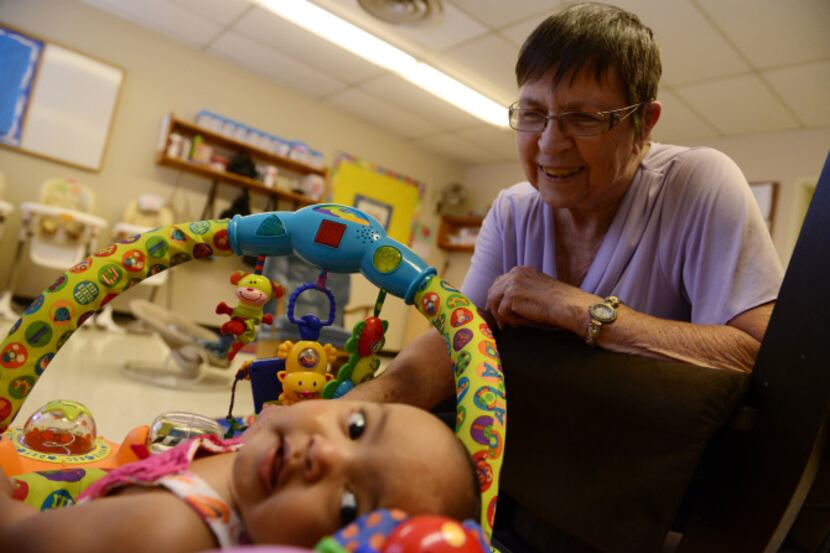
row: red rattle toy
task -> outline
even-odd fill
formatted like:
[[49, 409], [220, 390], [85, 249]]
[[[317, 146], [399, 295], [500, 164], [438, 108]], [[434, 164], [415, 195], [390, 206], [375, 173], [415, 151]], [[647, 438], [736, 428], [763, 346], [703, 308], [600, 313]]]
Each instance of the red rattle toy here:
[[399, 525], [388, 537], [382, 549], [382, 553], [482, 553], [488, 550], [477, 531], [451, 519], [445, 517], [421, 515], [412, 518]]

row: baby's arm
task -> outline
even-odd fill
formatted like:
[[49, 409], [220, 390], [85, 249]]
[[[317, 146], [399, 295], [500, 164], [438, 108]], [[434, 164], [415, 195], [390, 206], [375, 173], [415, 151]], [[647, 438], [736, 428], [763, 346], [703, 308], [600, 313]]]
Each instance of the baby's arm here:
[[[23, 517], [6, 524], [5, 503], [0, 503], [0, 551], [14, 551], [20, 553], [59, 551], [63, 553], [82, 552], [106, 552], [117, 551], [126, 553], [193, 552], [216, 548], [217, 544], [208, 528], [190, 507], [167, 491], [159, 489], [131, 489], [121, 494], [103, 498], [86, 503]], [[4, 493], [0, 501], [14, 501]]]

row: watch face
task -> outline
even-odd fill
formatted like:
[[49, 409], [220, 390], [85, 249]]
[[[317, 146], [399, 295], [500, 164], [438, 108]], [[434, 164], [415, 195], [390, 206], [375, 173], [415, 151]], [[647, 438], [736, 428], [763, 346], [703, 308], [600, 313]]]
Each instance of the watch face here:
[[591, 306], [590, 311], [591, 316], [601, 322], [606, 323], [612, 322], [616, 317], [616, 310], [606, 303], [599, 303]]

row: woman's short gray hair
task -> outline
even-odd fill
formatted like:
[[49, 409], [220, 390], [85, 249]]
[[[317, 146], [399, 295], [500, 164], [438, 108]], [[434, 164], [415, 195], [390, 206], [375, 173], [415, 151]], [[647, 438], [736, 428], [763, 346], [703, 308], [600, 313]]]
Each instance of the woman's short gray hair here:
[[[518, 86], [541, 79], [555, 69], [554, 82], [558, 83], [567, 75], [572, 78], [583, 69], [593, 70], [598, 82], [602, 81], [609, 69], [614, 70], [621, 81], [628, 105], [656, 99], [658, 86], [662, 71], [659, 50], [651, 29], [644, 25], [636, 15], [617, 7], [600, 3], [590, 2], [573, 5], [549, 17], [534, 30], [522, 46], [515, 69]], [[634, 115], [635, 129], [640, 133], [642, 128], [642, 110]]]

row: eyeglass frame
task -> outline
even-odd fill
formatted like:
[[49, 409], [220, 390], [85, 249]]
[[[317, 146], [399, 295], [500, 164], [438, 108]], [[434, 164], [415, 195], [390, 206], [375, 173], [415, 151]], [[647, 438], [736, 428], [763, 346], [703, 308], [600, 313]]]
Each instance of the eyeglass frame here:
[[[513, 126], [513, 119], [512, 114], [516, 111], [523, 110], [541, 114], [541, 111], [533, 109], [519, 107], [519, 101], [515, 102], [508, 107], [508, 123], [511, 129], [521, 132], [541, 133], [546, 129], [551, 119], [556, 119], [560, 132], [576, 136], [597, 136], [610, 131], [637, 111], [641, 106], [649, 104], [652, 100], [650, 99], [645, 101], [613, 110], [601, 111], [594, 112], [588, 111], [576, 111], [566, 112], [559, 114], [544, 114], [544, 125], [539, 130], [529, 130], [519, 129]], [[564, 129], [561, 117], [574, 114], [586, 114], [600, 117], [604, 120], [608, 120], [609, 123], [607, 128], [602, 129], [595, 133], [583, 134], [569, 132]], [[629, 111], [623, 115], [615, 117], [614, 116], [627, 110]]]

